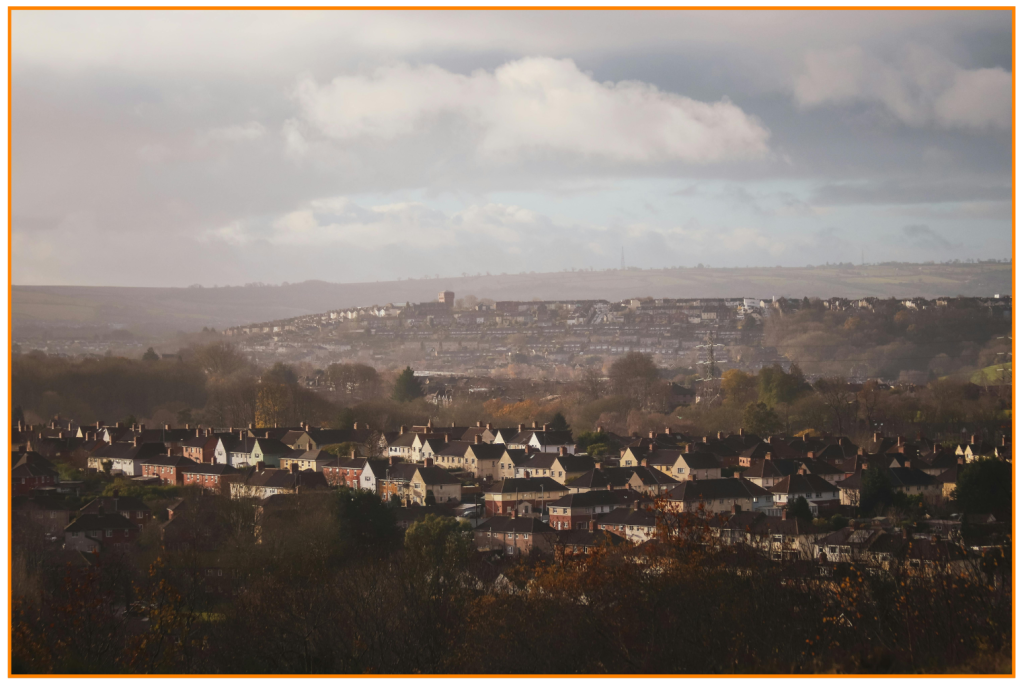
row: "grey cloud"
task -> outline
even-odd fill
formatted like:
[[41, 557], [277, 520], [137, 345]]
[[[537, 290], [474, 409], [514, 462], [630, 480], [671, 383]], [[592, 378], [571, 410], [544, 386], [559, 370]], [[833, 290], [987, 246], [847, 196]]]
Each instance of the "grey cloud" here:
[[815, 190], [810, 201], [812, 205], [830, 206], [849, 205], [896, 205], [958, 203], [970, 201], [991, 200], [997, 201], [1010, 199], [1012, 191], [1008, 185], [988, 185], [972, 183], [936, 182], [922, 184], [896, 180], [882, 182], [841, 184], [831, 184], [820, 187]]
[[954, 247], [954, 245], [938, 233], [926, 225], [908, 225], [903, 228], [904, 235], [912, 242], [915, 247], [922, 248], [934, 248], [949, 249]]

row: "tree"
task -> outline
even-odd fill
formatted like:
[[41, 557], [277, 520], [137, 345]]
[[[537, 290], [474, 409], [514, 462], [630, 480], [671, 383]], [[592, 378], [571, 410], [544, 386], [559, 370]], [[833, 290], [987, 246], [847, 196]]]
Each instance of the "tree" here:
[[659, 382], [658, 370], [650, 355], [637, 352], [631, 352], [613, 362], [610, 371], [610, 377], [615, 393], [624, 396], [629, 399], [634, 406], [640, 409], [645, 409], [650, 405]]
[[550, 421], [550, 428], [555, 431], [567, 431], [571, 429], [565, 417], [561, 412], [557, 412]]
[[277, 385], [290, 386], [296, 384], [298, 380], [297, 374], [290, 366], [282, 362], [278, 362], [268, 371], [262, 377], [262, 383], [270, 385]]
[[425, 501], [425, 506], [436, 506], [436, 499], [433, 490], [428, 490], [426, 494]]
[[742, 402], [749, 399], [756, 392], [757, 382], [757, 378], [752, 375], [735, 368], [724, 371], [722, 376], [721, 387], [723, 393], [726, 401], [735, 401]]
[[853, 402], [850, 398], [849, 384], [845, 378], [837, 376], [818, 379], [814, 384], [814, 389], [819, 395], [822, 401], [830, 409], [834, 423], [834, 429], [837, 434], [842, 435], [844, 430], [844, 423], [851, 411], [850, 407]]
[[870, 466], [862, 472], [859, 507], [861, 515], [865, 517], [871, 517], [879, 508], [887, 508], [893, 504], [894, 498], [894, 492], [889, 480], [887, 473], [875, 466]]
[[424, 519], [411, 525], [405, 535], [405, 549], [408, 556], [416, 563], [435, 571], [459, 569], [471, 558], [474, 548], [472, 530], [468, 523], [461, 522], [452, 517], [428, 514]]
[[400, 531], [397, 526], [394, 511], [382, 503], [380, 499], [375, 493], [366, 490], [341, 487], [337, 495], [337, 514], [340, 537], [343, 545], [358, 555], [386, 555], [388, 549], [399, 541]]
[[801, 496], [787, 504], [787, 517], [792, 517], [801, 520], [809, 521], [813, 520], [813, 514], [805, 497]]
[[155, 349], [151, 347], [143, 354], [142, 359], [143, 361], [150, 362], [159, 361], [160, 357], [154, 350]]
[[407, 366], [400, 374], [396, 381], [392, 395], [392, 399], [398, 402], [407, 402], [423, 396], [423, 392], [419, 382], [415, 377], [413, 370]]
[[786, 372], [780, 365], [776, 364], [770, 367], [763, 368], [759, 371], [757, 379], [759, 401], [771, 408], [780, 403], [791, 404], [804, 392], [806, 385], [802, 372], [796, 364], [791, 365], [790, 372]]
[[960, 475], [953, 493], [953, 497], [959, 509], [968, 514], [979, 514], [994, 513], [1001, 517], [1009, 515], [1012, 503], [1012, 490], [1013, 484], [1011, 464], [995, 458], [986, 458], [967, 464]]
[[743, 415], [743, 427], [755, 434], [761, 436], [767, 436], [777, 431], [781, 427], [781, 422], [775, 411], [768, 407], [763, 403], [751, 403], [746, 408]]

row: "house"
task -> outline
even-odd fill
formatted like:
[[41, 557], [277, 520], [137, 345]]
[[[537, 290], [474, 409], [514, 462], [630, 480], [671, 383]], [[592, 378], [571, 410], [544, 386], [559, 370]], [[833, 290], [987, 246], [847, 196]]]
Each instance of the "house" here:
[[461, 482], [445, 469], [433, 465], [433, 458], [427, 457], [422, 465], [411, 463], [392, 463], [385, 471], [384, 479], [377, 478], [378, 490], [383, 500], [388, 501], [392, 495], [397, 495], [405, 505], [428, 505], [428, 495], [432, 495], [434, 502], [440, 504], [454, 501], [458, 503], [461, 499]]
[[596, 490], [594, 491], [571, 493], [547, 504], [548, 521], [551, 527], [557, 531], [572, 530], [586, 530], [590, 528], [590, 524], [616, 508], [627, 506], [643, 497], [640, 493], [629, 490]]
[[118, 490], [114, 490], [111, 496], [95, 498], [79, 510], [79, 515], [91, 514], [116, 513], [128, 520], [135, 526], [140, 529], [150, 522], [152, 518], [152, 511], [139, 498], [120, 495]]
[[769, 491], [742, 477], [711, 480], [690, 480], [680, 483], [668, 492], [668, 499], [670, 506], [677, 510], [693, 512], [698, 510], [702, 504], [706, 513], [732, 513], [734, 505], [741, 511], [762, 510], [771, 507], [772, 497]]
[[435, 465], [446, 469], [465, 470], [469, 470], [466, 453], [471, 444], [461, 440], [449, 442], [435, 451], [432, 456], [434, 460]]
[[223, 442], [227, 457], [226, 463], [236, 468], [251, 466], [261, 463], [268, 467], [279, 467], [281, 458], [290, 453], [292, 449], [281, 441], [272, 439], [249, 437], [243, 429], [237, 437], [225, 438]]
[[504, 445], [484, 443], [481, 436], [477, 434], [477, 440], [468, 445], [464, 457], [467, 463], [467, 467], [477, 479], [489, 481], [503, 479], [503, 472], [500, 466], [509, 455], [508, 461], [512, 460], [509, 451]]
[[158, 477], [161, 484], [170, 485], [182, 485], [184, 481], [182, 470], [198, 465], [193, 461], [183, 456], [160, 455], [143, 460], [141, 464], [143, 477]]
[[649, 453], [640, 461], [640, 465], [662, 472], [680, 481], [692, 479], [722, 479], [722, 464], [713, 453], [696, 451], [694, 445], [690, 445], [687, 452], [682, 452], [677, 449], [657, 449]]
[[54, 466], [47, 460], [37, 453], [29, 451], [30, 452], [16, 453], [12, 454], [12, 489], [13, 495], [28, 495], [34, 490], [44, 488], [54, 488], [59, 482], [59, 474]]
[[37, 544], [40, 539], [51, 539], [62, 538], [65, 527], [70, 523], [73, 510], [64, 499], [43, 492], [33, 492], [28, 494], [13, 496], [11, 503], [12, 525], [12, 535], [16, 541]]
[[180, 468], [184, 486], [198, 486], [206, 493], [218, 494], [226, 496], [230, 496], [230, 479], [224, 478], [238, 474], [238, 470], [230, 465], [222, 464], [195, 463], [190, 466]]
[[312, 470], [320, 473], [326, 466], [338, 461], [335, 455], [323, 450], [310, 448], [312, 444], [305, 449], [294, 449], [283, 455], [279, 460], [279, 467], [282, 469], [289, 469], [292, 464], [298, 465], [300, 471], [305, 470]]
[[596, 520], [590, 522], [590, 527], [586, 529], [577, 529], [569, 531], [558, 532], [555, 542], [555, 560], [560, 562], [575, 557], [588, 555], [594, 550], [601, 547], [615, 546], [623, 543], [628, 540], [610, 529], [598, 530]]
[[499, 552], [506, 556], [530, 555], [534, 551], [545, 553], [553, 552], [557, 532], [536, 517], [516, 517], [514, 511], [511, 516], [494, 516], [483, 522], [474, 529], [474, 541], [478, 551], [489, 552]]
[[720, 525], [712, 525], [712, 530], [716, 532], [720, 542], [725, 545], [741, 544], [757, 550], [773, 560], [815, 560], [815, 542], [821, 535], [821, 529], [808, 522], [789, 517], [784, 510], [779, 517], [768, 515], [763, 511], [741, 511], [737, 509]]
[[489, 516], [504, 515], [514, 513], [523, 517], [540, 517], [548, 504], [569, 493], [568, 488], [549, 477], [532, 477], [504, 479], [495, 483], [484, 492], [485, 502], [485, 513]]
[[675, 478], [659, 470], [640, 465], [633, 467], [615, 467], [590, 470], [579, 477], [566, 483], [567, 488], [572, 492], [583, 492], [604, 489], [631, 489], [635, 491], [654, 496], [667, 492], [680, 482]]
[[79, 516], [76, 520], [65, 527], [65, 549], [84, 552], [95, 552], [124, 549], [130, 546], [138, 536], [139, 528], [118, 513], [88, 513]]
[[654, 538], [657, 534], [657, 513], [642, 506], [638, 500], [629, 507], [619, 507], [600, 517], [596, 522], [595, 529], [613, 533], [635, 544], [639, 544]]
[[217, 462], [214, 454], [220, 439], [208, 429], [204, 431], [199, 428], [195, 428], [195, 436], [181, 442], [182, 455], [187, 458], [197, 463], [213, 464]]
[[147, 459], [166, 454], [166, 448], [163, 443], [153, 442], [143, 444], [137, 436], [128, 442], [118, 442], [111, 444], [96, 452], [88, 458], [87, 466], [98, 471], [104, 471], [104, 463], [110, 463], [110, 474], [120, 474], [130, 477], [142, 476], [142, 463]]
[[[920, 495], [927, 499], [934, 499], [941, 498], [943, 494], [943, 482], [919, 469], [911, 467], [892, 467], [882, 466], [878, 468], [888, 480], [894, 492], [900, 492], [909, 495]], [[851, 476], [835, 484], [840, 490], [841, 505], [860, 506], [860, 493], [864, 469], [860, 469]]]
[[289, 470], [267, 467], [259, 463], [253, 466], [246, 467], [233, 477], [230, 486], [231, 499], [249, 498], [262, 499], [275, 494], [295, 493], [309, 490], [330, 489], [323, 472], [299, 471], [296, 464]]
[[535, 476], [549, 477], [562, 484], [577, 478], [596, 467], [594, 461], [590, 456], [569, 454], [564, 447], [560, 447], [557, 453], [538, 452], [533, 454], [526, 460], [516, 467], [515, 476], [520, 478]]
[[563, 447], [567, 453], [575, 453], [576, 446], [570, 430], [559, 431], [551, 430], [549, 424], [545, 424], [538, 429], [535, 421], [533, 429], [525, 429], [525, 425], [520, 425], [520, 431], [510, 440], [505, 443], [510, 448], [528, 449], [542, 452], [557, 451]]
[[508, 479], [515, 478], [517, 473], [517, 468], [528, 460], [532, 452], [525, 449], [510, 449], [504, 444], [496, 442], [493, 444], [505, 450], [499, 461], [498, 479]]
[[815, 475], [809, 474], [805, 468], [801, 468], [796, 474], [788, 475], [777, 482], [769, 489], [773, 504], [772, 510], [785, 510], [788, 504], [793, 502], [802, 497], [806, 500], [812, 513], [816, 516], [821, 512], [837, 510], [840, 503], [840, 487]]
[[348, 459], [337, 458], [323, 466], [322, 471], [327, 481], [330, 486], [342, 486], [354, 489], [361, 488], [360, 478], [369, 459], [356, 457], [354, 450]]

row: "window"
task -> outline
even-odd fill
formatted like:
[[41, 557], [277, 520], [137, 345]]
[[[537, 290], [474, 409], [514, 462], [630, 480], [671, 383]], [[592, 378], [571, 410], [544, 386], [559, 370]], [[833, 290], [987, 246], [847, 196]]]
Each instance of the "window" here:
[[113, 537], [113, 530], [107, 530], [106, 533], [106, 537], [109, 538]]
[[524, 533], [523, 539], [529, 539], [529, 533]]

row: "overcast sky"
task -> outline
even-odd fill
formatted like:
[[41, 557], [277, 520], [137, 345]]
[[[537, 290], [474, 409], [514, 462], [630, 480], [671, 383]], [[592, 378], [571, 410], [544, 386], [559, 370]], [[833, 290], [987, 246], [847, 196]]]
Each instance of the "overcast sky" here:
[[23, 284], [186, 286], [318, 279], [341, 282], [468, 274], [618, 267], [623, 247], [629, 266], [761, 266], [861, 262], [1009, 258], [1011, 250], [1012, 15], [1008, 12], [916, 11], [387, 12], [15, 11], [13, 15], [13, 282]]

